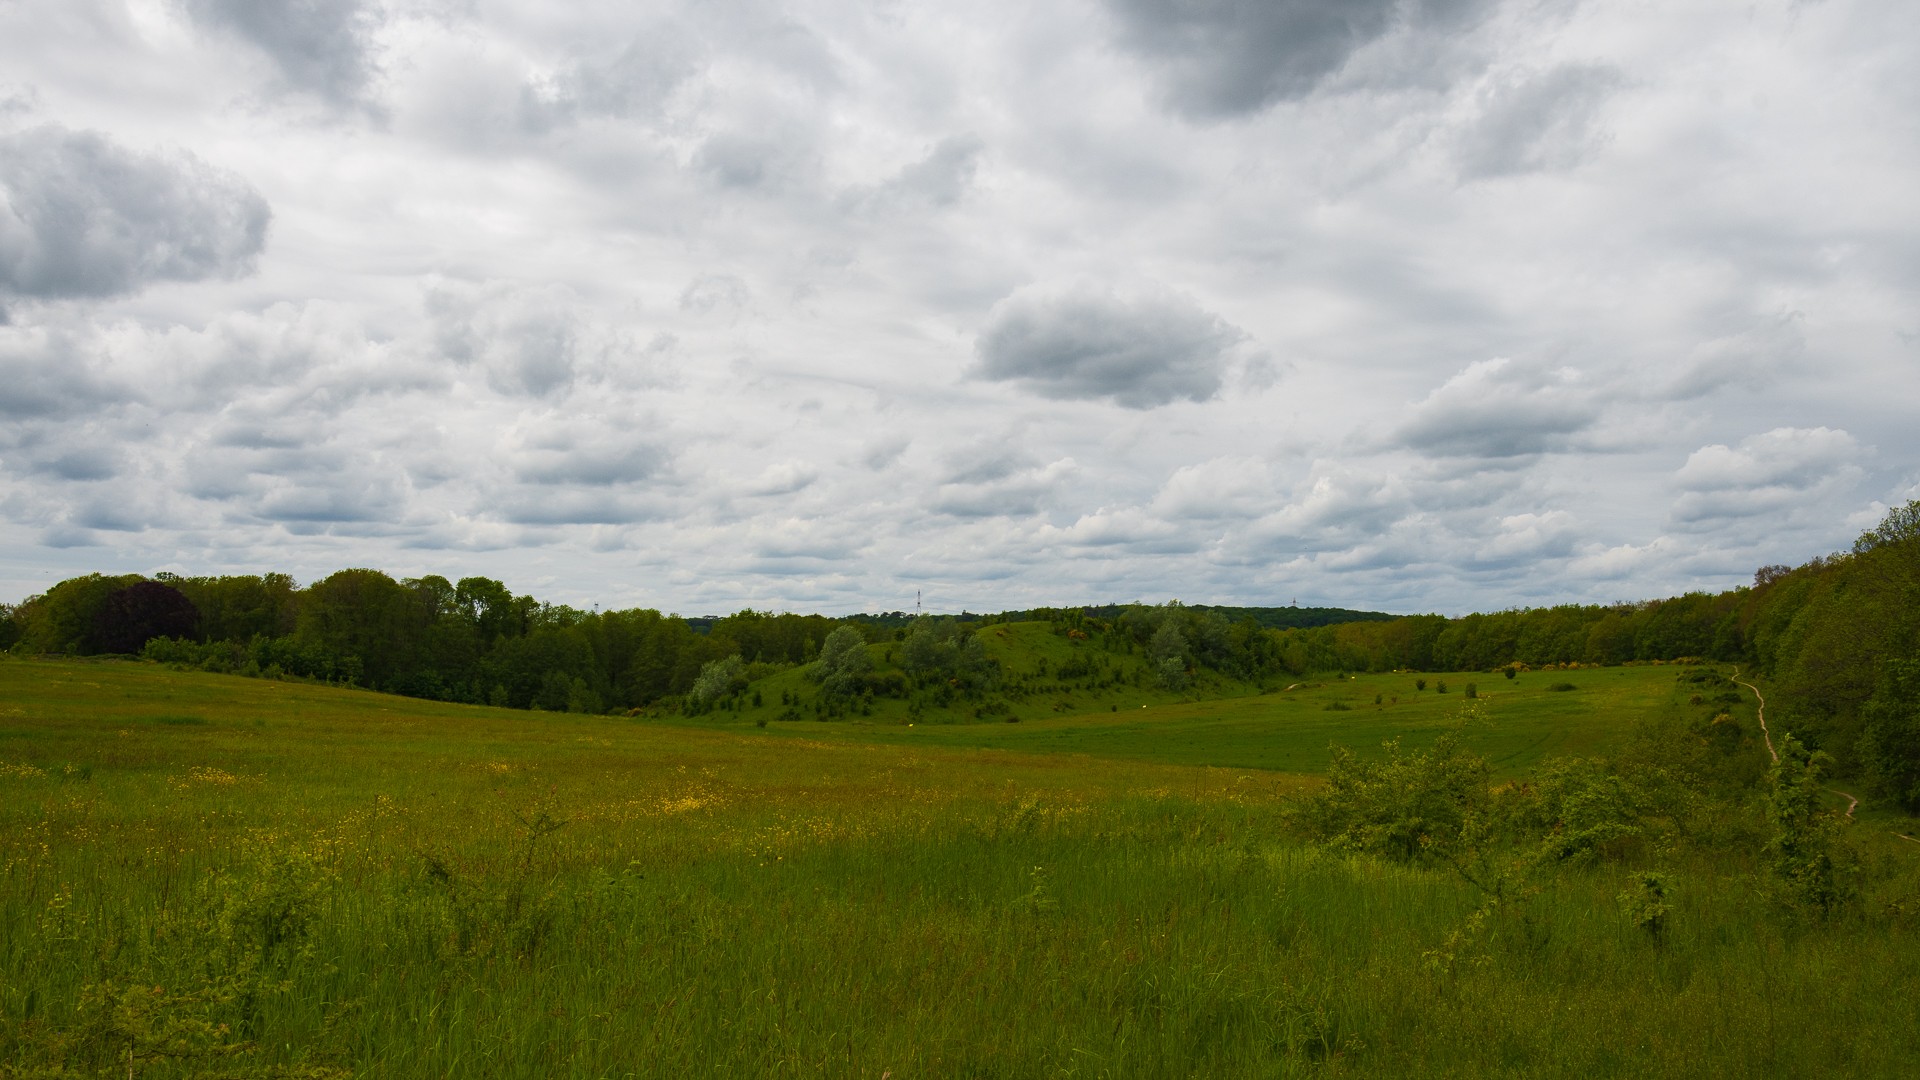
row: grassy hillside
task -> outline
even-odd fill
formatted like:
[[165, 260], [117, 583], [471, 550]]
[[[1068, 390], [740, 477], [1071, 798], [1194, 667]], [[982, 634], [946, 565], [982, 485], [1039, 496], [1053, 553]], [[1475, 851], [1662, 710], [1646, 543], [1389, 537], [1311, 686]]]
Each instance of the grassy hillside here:
[[[1757, 887], [1763, 838], [1742, 818], [1697, 821], [1703, 840], [1666, 848], [1627, 845], [1609, 860], [1539, 877], [1498, 905], [1455, 872], [1329, 852], [1289, 838], [1285, 800], [1315, 781], [1285, 772], [1156, 763], [1147, 757], [1258, 755], [1262, 722], [1304, 745], [1336, 731], [1429, 731], [1461, 695], [1408, 694], [1374, 712], [1362, 681], [1205, 703], [1153, 704], [1123, 725], [1112, 712], [991, 724], [677, 723], [454, 706], [313, 686], [184, 673], [139, 664], [0, 661], [0, 1076], [645, 1076], [1024, 1077], [1908, 1075], [1920, 1052], [1920, 927], [1896, 905], [1919, 881], [1894, 844], [1868, 849], [1880, 876], [1853, 916], [1814, 924], [1781, 917]], [[1646, 707], [1679, 715], [1692, 707], [1670, 668], [1568, 673], [1580, 690], [1554, 694], [1521, 681], [1492, 691], [1494, 727], [1469, 733], [1525, 755], [1539, 731], [1562, 730], [1561, 749], [1597, 745]], [[1666, 929], [1650, 937], [1620, 900], [1655, 865], [1673, 882]], [[989, 741], [1038, 735], [1106, 740], [1101, 756]]]
[[[774, 734], [906, 745], [986, 748], [1311, 773], [1324, 769], [1329, 743], [1340, 743], [1372, 756], [1388, 738], [1418, 747], [1456, 725], [1468, 685], [1476, 686], [1485, 720], [1474, 734], [1475, 744], [1506, 775], [1518, 774], [1546, 755], [1595, 753], [1618, 743], [1641, 720], [1667, 714], [1678, 668], [1662, 665], [1525, 672], [1512, 680], [1484, 673], [1384, 674], [1255, 684], [1203, 671], [1192, 689], [1176, 693], [1155, 686], [1141, 656], [1054, 634], [1044, 622], [987, 627], [980, 636], [1004, 674], [1007, 689], [943, 707], [895, 698], [874, 698], [867, 712], [857, 710], [829, 721], [821, 691], [800, 668], [754, 682], [737, 709], [686, 719], [663, 709], [656, 717], [706, 727], [766, 726]], [[896, 645], [869, 646], [877, 671], [899, 671]], [[1750, 702], [1725, 704], [1734, 713], [1750, 714]], [[1571, 683], [1571, 692], [1549, 689]]]

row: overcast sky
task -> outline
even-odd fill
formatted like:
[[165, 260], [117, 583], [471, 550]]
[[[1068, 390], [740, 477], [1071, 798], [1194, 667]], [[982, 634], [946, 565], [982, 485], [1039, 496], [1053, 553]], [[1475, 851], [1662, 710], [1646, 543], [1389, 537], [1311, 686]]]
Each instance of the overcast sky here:
[[1057, 3], [429, 0], [0, 0], [0, 599], [17, 600], [77, 572], [291, 572], [303, 583], [345, 566], [492, 578], [550, 600], [678, 611], [910, 609], [919, 589], [932, 610], [1143, 600], [1463, 611], [1716, 590], [1835, 549], [1920, 490], [1920, 10], [1912, 1], [1072, 0]]

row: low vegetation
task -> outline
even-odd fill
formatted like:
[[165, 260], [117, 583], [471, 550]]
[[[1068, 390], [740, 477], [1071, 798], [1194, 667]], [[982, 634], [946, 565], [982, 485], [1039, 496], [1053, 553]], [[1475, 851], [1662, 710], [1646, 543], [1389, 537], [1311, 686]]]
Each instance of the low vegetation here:
[[[396, 582], [363, 570], [300, 589], [267, 579], [75, 580], [6, 614], [16, 650], [0, 660], [0, 1077], [751, 1076], [1908, 1076], [1920, 1054], [1920, 841], [1908, 815], [1920, 806], [1920, 513], [1909, 506], [1840, 555], [1717, 598], [1607, 611], [1592, 626], [1632, 625], [1652, 655], [1562, 658], [1529, 631], [1471, 665], [1401, 664], [1342, 650], [1422, 629], [1418, 619], [1279, 629], [1179, 605], [974, 620], [839, 620], [746, 613], [699, 627], [655, 612], [555, 613], [480, 583]], [[1443, 620], [1434, 656], [1501, 626], [1540, 629], [1564, 614], [1564, 610]], [[1669, 608], [1722, 611], [1710, 644], [1653, 634]], [[139, 644], [147, 660], [36, 658], [60, 640], [74, 653]], [[450, 604], [421, 622], [417, 598], [445, 594]]]
[[[1317, 764], [1296, 772], [1154, 762], [1152, 746], [1225, 763], [1248, 753], [1248, 730], [1204, 723], [1205, 702], [1151, 707], [1171, 715], [1064, 755], [1049, 747], [964, 742], [1100, 722], [1099, 714], [1020, 724], [884, 725], [536, 715], [127, 662], [0, 662], [0, 788], [0, 1074], [17, 1076], [678, 1075], [1260, 1075], [1902, 1075], [1920, 1048], [1920, 1016], [1907, 989], [1920, 977], [1920, 873], [1882, 820], [1846, 820], [1808, 757], [1772, 772], [1749, 710], [1698, 694], [1722, 669], [1652, 666], [1595, 671], [1596, 689], [1440, 698], [1396, 686], [1406, 705], [1380, 707], [1357, 678], [1213, 705], [1264, 708], [1269, 741], [1319, 742]], [[1583, 732], [1551, 754], [1516, 754], [1508, 720]], [[1342, 724], [1356, 751], [1325, 751]]]

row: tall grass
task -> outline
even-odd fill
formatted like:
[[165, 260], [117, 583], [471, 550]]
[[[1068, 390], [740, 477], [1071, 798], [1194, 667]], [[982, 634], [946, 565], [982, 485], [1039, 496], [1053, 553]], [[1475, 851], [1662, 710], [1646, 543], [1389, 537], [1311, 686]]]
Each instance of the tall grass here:
[[1109, 1077], [1388, 1076], [1909, 1075], [1920, 1056], [1920, 955], [1912, 912], [1896, 906], [1920, 878], [1886, 852], [1874, 901], [1829, 921], [1791, 918], [1757, 890], [1760, 852], [1734, 828], [1726, 851], [1701, 843], [1649, 854], [1673, 884], [1664, 932], [1646, 932], [1628, 903], [1640, 865], [1610, 864], [1555, 874], [1497, 904], [1457, 874], [1329, 853], [1287, 837], [1282, 810], [1299, 781], [1270, 774], [837, 743], [430, 707], [379, 714], [387, 699], [302, 689], [295, 698], [226, 701], [212, 682], [191, 726], [137, 724], [123, 694], [192, 694], [197, 684], [143, 685], [108, 671], [41, 696], [15, 665], [0, 665], [20, 707], [0, 731], [0, 1075], [558, 1076]]

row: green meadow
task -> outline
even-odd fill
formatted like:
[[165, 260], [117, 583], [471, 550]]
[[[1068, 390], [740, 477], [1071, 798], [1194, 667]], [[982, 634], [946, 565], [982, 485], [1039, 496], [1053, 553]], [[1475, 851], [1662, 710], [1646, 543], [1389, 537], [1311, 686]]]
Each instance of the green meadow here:
[[[1815, 916], [1763, 888], [1768, 827], [1752, 785], [1767, 767], [1750, 704], [1703, 699], [1674, 666], [1305, 679], [1301, 684], [1203, 683], [1182, 694], [1140, 689], [1120, 665], [1026, 695], [990, 721], [885, 700], [863, 716], [778, 719], [804, 687], [796, 671], [755, 682], [761, 703], [699, 716], [596, 716], [451, 705], [310, 684], [182, 672], [142, 663], [0, 660], [0, 1076], [749, 1077], [1912, 1076], [1920, 1059], [1920, 848], [1877, 819], [1843, 824], [1850, 897]], [[1400, 861], [1316, 840], [1298, 810], [1324, 788], [1330, 744], [1350, 745], [1369, 762], [1443, 744], [1446, 732], [1487, 760], [1493, 781], [1515, 799], [1570, 756], [1675, 770], [1666, 796], [1582, 857], [1545, 865], [1532, 835], [1490, 840], [1455, 858]], [[1003, 668], [1058, 668], [1070, 644], [1001, 642]]]
[[[990, 749], [1312, 774], [1325, 770], [1329, 744], [1340, 743], [1372, 757], [1389, 738], [1409, 747], [1423, 746], [1455, 726], [1470, 684], [1491, 720], [1476, 732], [1476, 746], [1504, 776], [1516, 776], [1545, 756], [1600, 753], [1623, 736], [1623, 719], [1661, 715], [1670, 708], [1675, 668], [1652, 666], [1528, 672], [1512, 680], [1484, 673], [1355, 675], [1343, 678], [1324, 677], [1266, 689], [1230, 686], [1239, 696], [1187, 701], [1163, 692], [1114, 691], [1084, 694], [1071, 711], [1043, 712], [1029, 705], [1030, 717], [992, 723], [910, 722], [896, 704], [844, 723], [769, 723], [774, 734], [900, 745]], [[764, 704], [698, 723], [721, 728], [760, 723], [778, 709]], [[1551, 691], [1549, 687], [1572, 683], [1572, 691]], [[1725, 707], [1750, 714], [1745, 704]]]

